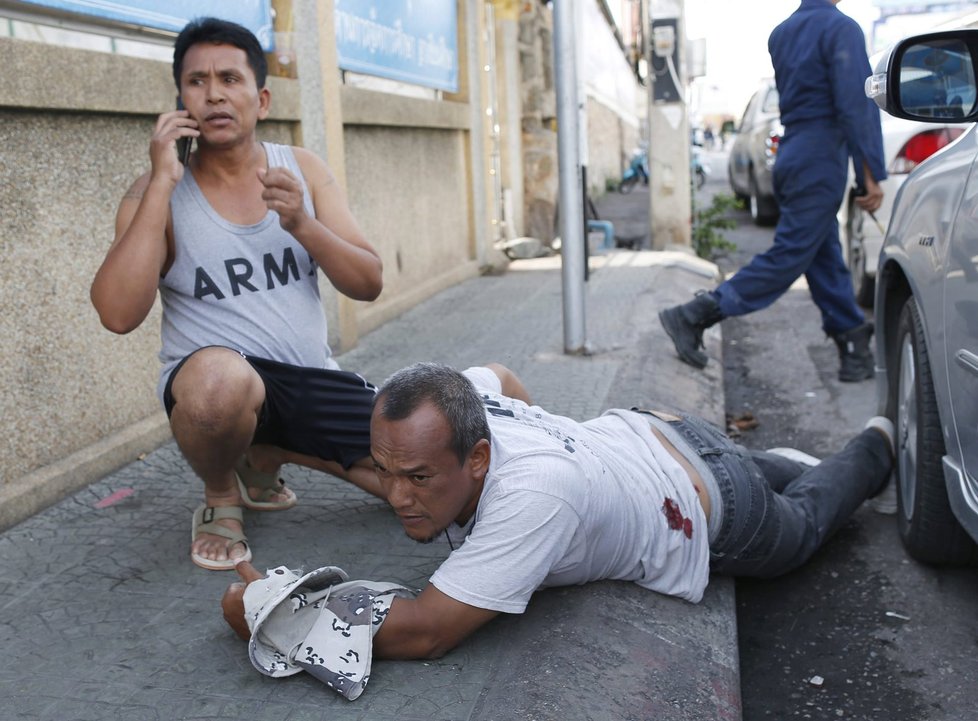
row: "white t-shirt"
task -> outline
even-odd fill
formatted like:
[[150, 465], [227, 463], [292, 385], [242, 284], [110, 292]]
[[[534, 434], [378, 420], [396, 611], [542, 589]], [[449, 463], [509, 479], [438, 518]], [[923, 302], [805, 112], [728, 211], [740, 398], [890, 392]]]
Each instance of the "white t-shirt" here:
[[484, 397], [491, 434], [491, 462], [477, 509], [468, 526], [447, 529], [453, 544], [461, 543], [431, 577], [431, 583], [450, 597], [478, 608], [521, 614], [534, 591], [540, 587], [573, 585], [604, 579], [629, 580], [651, 590], [699, 602], [709, 579], [707, 521], [689, 476], [656, 439], [643, 415], [616, 409], [583, 424], [499, 394], [501, 382], [488, 368], [471, 368], [464, 372]]

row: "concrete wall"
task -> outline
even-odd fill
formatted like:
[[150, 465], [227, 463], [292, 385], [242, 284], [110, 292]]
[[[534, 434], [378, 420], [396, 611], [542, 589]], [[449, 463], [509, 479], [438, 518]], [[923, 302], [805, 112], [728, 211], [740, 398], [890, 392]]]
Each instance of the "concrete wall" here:
[[522, 137], [524, 184], [524, 233], [549, 245], [557, 233], [554, 221], [559, 186], [556, 125], [556, 101], [553, 64], [552, 12], [536, 3], [524, 3], [519, 19], [518, 46], [522, 71]]
[[362, 310], [359, 330], [367, 331], [435, 293], [479, 272], [474, 245], [470, 242], [471, 188], [467, 173], [467, 145], [468, 104], [415, 99], [352, 88], [342, 88], [346, 169], [351, 207], [367, 235], [380, 252], [384, 265], [384, 289], [379, 299]]
[[[589, 191], [593, 198], [602, 195], [609, 183], [617, 183], [642, 135], [640, 125], [644, 120], [645, 93], [632, 72], [597, 2], [583, 4], [584, 26], [578, 46], [580, 82], [584, 89], [587, 114], [587, 177]], [[522, 149], [524, 180], [524, 232], [549, 244], [558, 230], [554, 225], [559, 183], [551, 10], [536, 3], [523, 3], [519, 17], [517, 46], [522, 70]]]
[[579, 49], [581, 74], [580, 82], [585, 87], [588, 130], [588, 190], [595, 196], [605, 193], [606, 181], [618, 181], [638, 141], [641, 118], [645, 117], [646, 94], [634, 75], [618, 39], [597, 2], [582, 3], [581, 11], [583, 28]]
[[608, 182], [616, 186], [629, 162], [633, 150], [639, 142], [639, 128], [632, 117], [625, 118], [600, 100], [593, 97], [587, 97], [587, 104], [589, 163], [588, 168], [588, 178], [589, 192], [596, 198], [605, 192]]
[[495, 55], [497, 90], [495, 94], [497, 121], [499, 130], [498, 147], [500, 158], [500, 183], [503, 195], [504, 215], [505, 226], [500, 234], [508, 238], [514, 238], [526, 235], [524, 198], [525, 194], [524, 162], [522, 120], [522, 71], [520, 59], [519, 22], [522, 4], [514, 0], [493, 0], [495, 21]]

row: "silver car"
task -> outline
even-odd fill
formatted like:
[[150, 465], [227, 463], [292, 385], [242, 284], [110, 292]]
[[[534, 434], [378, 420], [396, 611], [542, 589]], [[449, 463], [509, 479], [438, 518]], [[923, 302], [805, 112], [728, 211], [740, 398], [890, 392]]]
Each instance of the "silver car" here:
[[728, 157], [728, 180], [735, 195], [747, 204], [754, 222], [759, 225], [773, 225], [777, 220], [779, 212], [773, 186], [773, 168], [784, 128], [780, 121], [779, 94], [773, 79], [763, 81], [748, 103], [736, 132]]
[[[878, 265], [875, 298], [877, 393], [881, 411], [894, 420], [897, 430], [897, 521], [901, 538], [912, 557], [931, 563], [960, 564], [978, 561], [978, 291], [978, 131], [970, 125], [956, 142], [922, 163], [906, 179], [898, 192]], [[867, 94], [893, 116], [938, 124], [974, 122], [978, 117], [978, 29], [928, 33], [903, 40], [879, 61], [873, 76], [867, 80]]]

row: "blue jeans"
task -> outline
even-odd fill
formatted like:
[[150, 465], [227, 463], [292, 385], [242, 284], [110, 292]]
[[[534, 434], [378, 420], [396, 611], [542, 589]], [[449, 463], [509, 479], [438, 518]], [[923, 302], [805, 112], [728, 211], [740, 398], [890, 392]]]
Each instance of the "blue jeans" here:
[[836, 531], [840, 528], [864, 500], [881, 491], [890, 472], [892, 463], [887, 442], [879, 432], [867, 428], [849, 442], [843, 450], [812, 467], [763, 451], [751, 451], [733, 442], [712, 424], [692, 416], [682, 415], [681, 420], [669, 422], [709, 469], [719, 489], [720, 498], [711, 498], [711, 503], [721, 503], [722, 517], [719, 530], [711, 544], [711, 572], [727, 575], [769, 578], [789, 572], [801, 565]]

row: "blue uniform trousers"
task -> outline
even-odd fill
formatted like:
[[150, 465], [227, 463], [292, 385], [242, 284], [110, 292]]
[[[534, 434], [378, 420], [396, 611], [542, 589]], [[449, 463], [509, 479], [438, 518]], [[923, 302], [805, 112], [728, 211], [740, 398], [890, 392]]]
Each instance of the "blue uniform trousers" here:
[[854, 299], [851, 278], [842, 256], [836, 215], [846, 191], [848, 155], [842, 130], [828, 121], [810, 121], [789, 128], [781, 142], [774, 170], [775, 194], [781, 210], [773, 245], [717, 288], [715, 293], [724, 316], [744, 315], [768, 306], [784, 293], [799, 276], [805, 275], [813, 300], [821, 311], [823, 330], [830, 335], [848, 331], [863, 324], [866, 320]]

